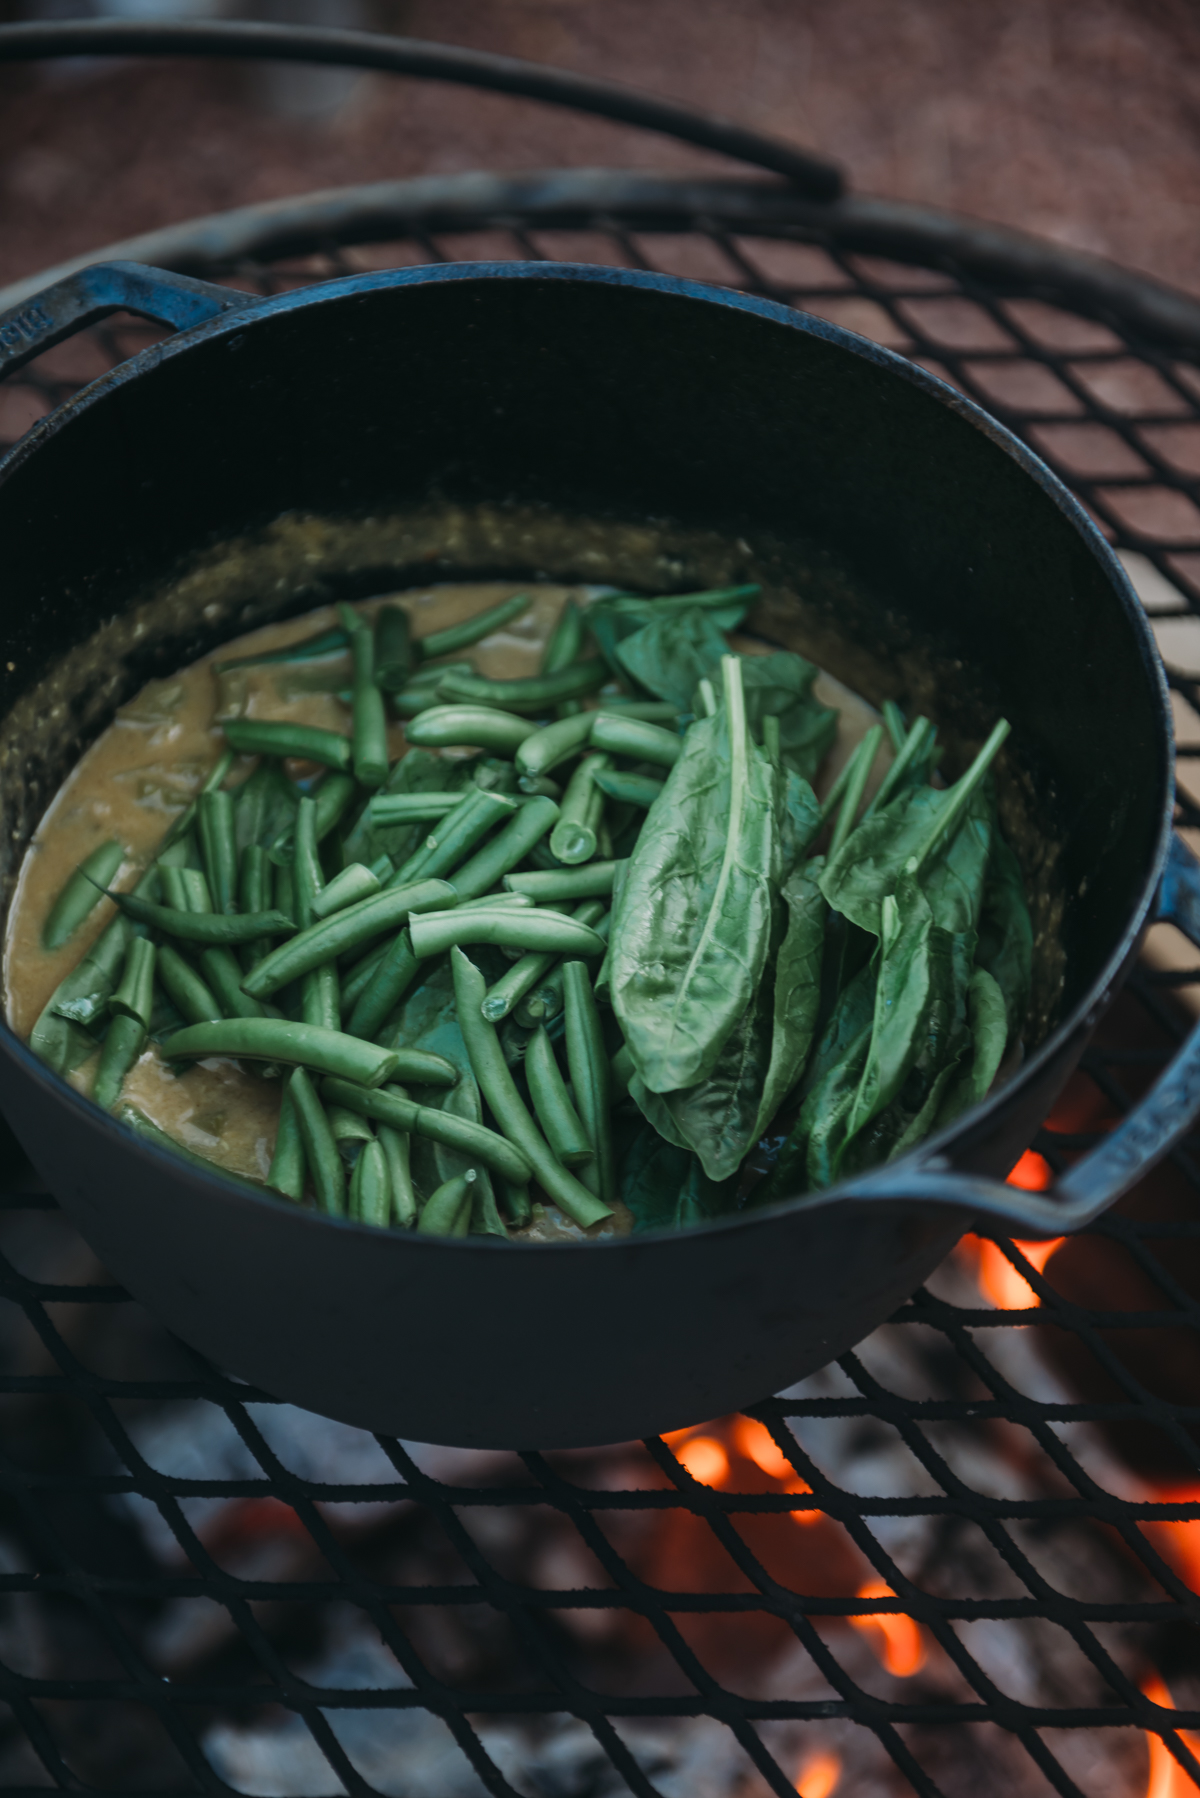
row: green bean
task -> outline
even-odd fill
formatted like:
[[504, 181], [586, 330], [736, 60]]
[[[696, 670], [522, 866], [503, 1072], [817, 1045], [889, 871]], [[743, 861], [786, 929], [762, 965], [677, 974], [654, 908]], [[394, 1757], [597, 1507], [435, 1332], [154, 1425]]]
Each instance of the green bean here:
[[341, 1028], [340, 982], [335, 962], [327, 962], [305, 973], [300, 979], [300, 1015], [302, 1023], [337, 1031]]
[[386, 891], [310, 926], [274, 949], [243, 981], [244, 989], [256, 998], [265, 998], [307, 972], [407, 922], [410, 913], [454, 903], [457, 894], [447, 882], [428, 880]]
[[627, 1096], [632, 1079], [636, 1071], [632, 1056], [626, 1044], [622, 1044], [610, 1059], [610, 1091], [617, 1100]]
[[527, 1183], [531, 1174], [531, 1161], [519, 1147], [486, 1126], [440, 1109], [419, 1105], [405, 1096], [402, 1090], [390, 1084], [374, 1091], [336, 1077], [322, 1082], [323, 1097], [398, 1131], [415, 1133], [482, 1163], [498, 1175], [517, 1184]]
[[851, 759], [851, 767], [827, 854], [828, 862], [835, 856], [853, 827], [863, 792], [883, 736], [882, 727], [875, 726], [863, 737]]
[[334, 732], [290, 721], [268, 721], [239, 718], [223, 720], [222, 727], [231, 746], [240, 754], [261, 754], [312, 761], [343, 772], [349, 771], [352, 757], [351, 743], [348, 739]]
[[551, 1022], [563, 1008], [561, 972], [562, 958], [557, 956], [549, 976], [542, 985], [534, 987], [513, 1011], [514, 1022], [519, 1029], [529, 1031]]
[[[391, 1188], [392, 1216], [395, 1224], [401, 1228], [411, 1228], [415, 1223], [419, 1208], [411, 1177], [410, 1158], [410, 1141], [408, 1133], [394, 1128], [389, 1124], [377, 1123], [377, 1138], [387, 1163]], [[404, 1087], [390, 1084], [381, 1089], [384, 1095], [406, 1100], [407, 1096]]]
[[451, 871], [451, 882], [460, 900], [468, 900], [483, 895], [520, 862], [554, 825], [560, 811], [555, 802], [543, 797], [536, 797], [523, 804], [500, 832], [476, 852], [470, 860]]
[[564, 604], [546, 645], [540, 670], [542, 674], [556, 673], [577, 660], [583, 647], [586, 630], [583, 613], [574, 600], [568, 598]]
[[665, 701], [648, 701], [615, 694], [602, 696], [601, 709], [610, 714], [617, 714], [623, 719], [630, 719], [666, 725], [674, 723], [680, 716], [678, 708], [675, 704]]
[[465, 1173], [448, 1180], [436, 1189], [422, 1208], [416, 1224], [417, 1234], [463, 1237], [468, 1233], [474, 1184], [477, 1178], [476, 1170], [468, 1169]]
[[[197, 801], [193, 801], [171, 825], [163, 839], [160, 849], [160, 854], [180, 840], [191, 829], [197, 814]], [[227, 747], [221, 754], [205, 779], [200, 789], [201, 794], [214, 790], [221, 785], [231, 769], [236, 758], [233, 750]]]
[[384, 604], [376, 612], [374, 622], [374, 658], [375, 678], [380, 688], [387, 692], [396, 692], [405, 686], [413, 669], [416, 653], [411, 637], [411, 622], [408, 612], [402, 607], [392, 604]]
[[237, 860], [234, 825], [234, 803], [232, 795], [221, 789], [200, 795], [197, 820], [202, 860], [215, 911], [226, 914], [234, 909], [236, 896]]
[[264, 758], [235, 792], [235, 835], [240, 851], [251, 843], [266, 847], [270, 833], [277, 829], [281, 804], [286, 803], [290, 809], [294, 807], [297, 796], [296, 790], [275, 761]]
[[500, 819], [512, 819], [517, 803], [505, 795], [472, 787], [454, 812], [447, 815], [438, 828], [427, 837], [422, 847], [401, 864], [388, 887], [404, 886], [417, 877], [432, 878], [453, 871]]
[[147, 938], [134, 937], [129, 944], [121, 983], [109, 1002], [111, 1015], [130, 1017], [138, 1021], [144, 1030], [148, 1030], [152, 1011], [156, 954], [155, 947]]
[[370, 822], [374, 828], [385, 828], [413, 822], [437, 821], [459, 805], [463, 796], [461, 792], [427, 792], [373, 795], [369, 803]]
[[241, 912], [250, 913], [267, 909], [269, 905], [270, 866], [264, 849], [259, 843], [249, 843], [241, 852], [239, 864], [238, 895], [238, 907]]
[[185, 959], [168, 943], [159, 948], [156, 966], [157, 977], [171, 1002], [187, 1023], [220, 1023], [225, 1014], [211, 990]]
[[352, 863], [341, 871], [312, 901], [311, 910], [314, 921], [324, 918], [350, 905], [378, 895], [383, 889], [381, 883], [373, 873], [361, 863]]
[[[339, 823], [359, 790], [358, 784], [353, 775], [331, 771], [321, 782], [312, 798], [315, 806], [314, 831], [315, 843], [321, 843]], [[294, 836], [295, 818], [277, 835], [267, 851], [273, 858], [282, 857], [290, 861]]]
[[356, 1157], [356, 1145], [360, 1148], [363, 1143], [374, 1140], [374, 1133], [366, 1119], [344, 1107], [331, 1104], [325, 1108], [332, 1133], [344, 1160], [351, 1166]]
[[295, 896], [293, 872], [290, 866], [275, 866], [273, 882], [274, 888], [275, 910], [287, 920], [287, 931], [292, 932], [297, 929]]
[[439, 684], [439, 692], [445, 700], [484, 706], [495, 705], [507, 712], [544, 714], [547, 709], [564, 700], [583, 697], [596, 691], [610, 679], [609, 666], [599, 658], [574, 663], [554, 673], [508, 680], [494, 680], [475, 674], [448, 674]]
[[372, 1087], [384, 1083], [417, 1055], [435, 1066], [448, 1086], [454, 1084], [454, 1067], [440, 1057], [416, 1050], [387, 1051], [331, 1029], [278, 1018], [236, 1018], [216, 1024], [189, 1025], [170, 1038], [171, 1060], [190, 1060], [218, 1056], [296, 1064]]
[[257, 1018], [264, 1015], [262, 1006], [242, 990], [243, 971], [229, 948], [222, 946], [213, 946], [202, 950], [199, 959], [203, 976], [220, 1007], [223, 1018]]
[[348, 975], [340, 981], [340, 999], [343, 1018], [351, 1013], [359, 998], [368, 987], [389, 952], [391, 945], [386, 942], [374, 946], [353, 965]]
[[349, 1034], [374, 1041], [397, 1003], [416, 977], [421, 965], [412, 948], [409, 932], [402, 929], [388, 947], [376, 970], [360, 992], [346, 1025]]
[[313, 902], [323, 889], [325, 884], [315, 837], [315, 802], [310, 796], [303, 796], [299, 803], [296, 816], [292, 858], [293, 882], [298, 921], [302, 929], [310, 926], [314, 921], [312, 911]]
[[524, 1227], [530, 1221], [532, 1214], [532, 1206], [527, 1186], [519, 1186], [502, 1178], [498, 1181], [503, 1209], [511, 1225], [516, 1228]]
[[521, 592], [478, 614], [474, 618], [430, 634], [419, 642], [418, 647], [423, 658], [428, 661], [471, 646], [504, 626], [528, 609], [532, 602], [533, 595]]
[[[191, 905], [189, 885], [185, 878], [186, 870], [177, 866], [165, 865], [160, 867], [160, 878], [165, 901], [170, 908], [186, 912], [192, 909]], [[212, 910], [210, 906], [202, 909]]]
[[584, 756], [573, 773], [562, 800], [559, 819], [550, 838], [551, 853], [560, 861], [572, 866], [586, 862], [594, 856], [597, 848], [597, 833], [604, 805], [604, 794], [594, 785], [593, 774], [608, 767], [610, 762], [608, 754], [601, 751]]
[[118, 1099], [125, 1077], [139, 1058], [146, 1040], [146, 1029], [138, 1018], [123, 1014], [113, 1017], [106, 1036], [91, 1093], [92, 1100], [105, 1111], [109, 1110]]
[[402, 689], [389, 695], [392, 708], [398, 716], [407, 720], [442, 704], [438, 694], [438, 681], [448, 672], [473, 672], [472, 664], [468, 661], [451, 663], [440, 663], [420, 669]]
[[524, 1068], [535, 1113], [551, 1149], [563, 1166], [574, 1166], [591, 1160], [594, 1152], [590, 1138], [573, 1105], [545, 1028], [539, 1026], [529, 1041], [524, 1061]]
[[42, 947], [49, 951], [62, 947], [94, 909], [125, 859], [124, 847], [114, 839], [100, 845], [87, 856], [68, 879], [52, 906], [42, 931]]
[[306, 1168], [303, 1138], [289, 1080], [282, 1095], [276, 1139], [267, 1180], [267, 1186], [297, 1201], [303, 1198]]
[[543, 1189], [580, 1227], [587, 1228], [612, 1213], [601, 1203], [554, 1157], [524, 1105], [504, 1057], [495, 1027], [482, 1016], [481, 1007], [487, 989], [483, 975], [457, 947], [451, 954], [458, 1020], [472, 1069], [485, 1100], [505, 1135], [524, 1154]]
[[408, 724], [405, 733], [408, 742], [415, 746], [433, 748], [462, 746], [483, 748], [511, 755], [536, 727], [530, 721], [499, 708], [493, 709], [477, 704], [443, 704], [424, 711]]
[[388, 774], [387, 727], [383, 696], [375, 680], [373, 632], [369, 627], [363, 626], [352, 632], [351, 641], [354, 669], [353, 698], [353, 773], [359, 783], [369, 788], [381, 787]]
[[[271, 883], [270, 864], [262, 846], [256, 842], [246, 844], [240, 855], [238, 891], [238, 909], [243, 913], [254, 912], [266, 909], [269, 903]], [[243, 950], [244, 966], [249, 970], [269, 952], [269, 945], [261, 940], [245, 946]]]
[[[554, 951], [528, 952], [489, 989], [482, 1006], [483, 1015], [491, 1022], [498, 1023], [514, 1009], [536, 985], [538, 981], [559, 959]], [[574, 914], [576, 921], [593, 926], [605, 914], [602, 901], [587, 900], [577, 908]]]
[[372, 1138], [364, 1144], [356, 1162], [351, 1180], [349, 1214], [363, 1224], [384, 1229], [389, 1226], [392, 1200], [388, 1166], [381, 1145]]
[[664, 783], [642, 775], [608, 768], [596, 770], [593, 776], [596, 785], [609, 797], [619, 802], [633, 805], [647, 810], [662, 792]]
[[884, 722], [891, 740], [895, 755], [899, 756], [903, 749], [907, 738], [907, 730], [903, 712], [894, 700], [889, 699], [884, 702], [881, 709]]
[[584, 712], [542, 727], [526, 737], [515, 752], [514, 760], [521, 773], [527, 776], [538, 776], [547, 774], [577, 753], [589, 741], [595, 714]]
[[576, 869], [519, 871], [504, 876], [504, 885], [512, 891], [526, 894], [539, 902], [588, 898], [607, 896], [612, 892], [618, 871], [624, 864], [618, 861], [591, 862]]
[[185, 912], [138, 898], [132, 894], [109, 892], [108, 896], [114, 900], [128, 917], [181, 940], [207, 944], [235, 945], [254, 941], [260, 937], [285, 934], [295, 929], [291, 920], [278, 911], [247, 914], [229, 914]]
[[186, 910], [196, 914], [211, 914], [214, 910], [210, 889], [204, 872], [200, 869], [185, 867], [180, 870], [183, 889], [186, 897]]
[[422, 960], [457, 945], [486, 943], [528, 951], [553, 951], [559, 954], [603, 956], [605, 942], [593, 929], [558, 913], [497, 908], [493, 910], [459, 911], [414, 917], [410, 925], [413, 953]]
[[306, 1163], [320, 1207], [328, 1216], [344, 1216], [346, 1211], [346, 1183], [344, 1166], [322, 1105], [309, 1075], [304, 1068], [297, 1066], [289, 1078], [287, 1092], [291, 1094], [303, 1144]]
[[682, 750], [683, 739], [677, 734], [652, 723], [600, 711], [594, 715], [591, 739], [594, 748], [615, 754], [669, 768], [674, 766]]
[[323, 632], [285, 648], [212, 663], [213, 673], [220, 674], [234, 669], [271, 664], [284, 664], [327, 656], [346, 647], [346, 632], [340, 627], [333, 627]]
[[539, 796], [546, 797], [558, 801], [562, 795], [561, 785], [545, 776], [533, 776], [525, 775], [520, 777], [518, 784], [520, 792], [532, 797]]
[[488, 892], [482, 896], [460, 901], [457, 911], [464, 912], [494, 908], [523, 910], [533, 908], [536, 902], [530, 895], [522, 892]]
[[586, 966], [581, 960], [564, 962], [565, 1036], [569, 1072], [575, 1099], [594, 1151], [600, 1197], [610, 1204], [616, 1196], [616, 1165], [611, 1130], [611, 1073], [600, 1016]]

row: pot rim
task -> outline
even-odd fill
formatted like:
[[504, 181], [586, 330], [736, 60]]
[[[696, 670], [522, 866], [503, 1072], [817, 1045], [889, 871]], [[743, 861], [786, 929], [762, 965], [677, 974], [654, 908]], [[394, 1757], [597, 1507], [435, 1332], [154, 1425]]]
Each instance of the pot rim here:
[[[155, 343], [90, 383], [39, 422], [0, 461], [0, 485], [81, 412], [130, 382], [213, 338], [232, 336], [267, 318], [387, 290], [465, 282], [532, 281], [635, 289], [740, 312], [812, 336], [908, 382], [970, 424], [1042, 489], [1098, 562], [1121, 606], [1159, 712], [1162, 792], [1159, 827], [1137, 900], [1116, 943], [1086, 990], [1007, 1084], [886, 1167], [902, 1185], [904, 1171], [944, 1160], [955, 1145], [980, 1133], [1017, 1092], [1032, 1082], [1077, 1037], [1089, 1033], [1114, 995], [1140, 943], [1165, 866], [1173, 828], [1174, 744], [1166, 675], [1148, 619], [1123, 565], [1082, 505], [1042, 459], [984, 408], [914, 362], [841, 326], [761, 297], [682, 277], [582, 263], [535, 263], [507, 261], [433, 264], [364, 273], [268, 296]], [[761, 1207], [677, 1228], [665, 1228], [591, 1242], [520, 1243], [522, 1253], [630, 1252], [763, 1222], [785, 1211], [814, 1210], [839, 1202], [896, 1203], [898, 1195], [855, 1192], [857, 1176], [818, 1192], [800, 1194]], [[77, 1108], [84, 1121], [107, 1128], [121, 1147], [177, 1173], [181, 1164], [169, 1152], [134, 1136], [38, 1059], [7, 1022], [0, 1018], [0, 1048], [43, 1087]], [[217, 1181], [225, 1193], [300, 1224], [368, 1232], [377, 1240], [403, 1242], [408, 1235], [304, 1210], [264, 1188], [261, 1194], [235, 1177], [185, 1164], [196, 1179]], [[514, 1245], [484, 1237], [422, 1240], [443, 1251], [498, 1253]]]

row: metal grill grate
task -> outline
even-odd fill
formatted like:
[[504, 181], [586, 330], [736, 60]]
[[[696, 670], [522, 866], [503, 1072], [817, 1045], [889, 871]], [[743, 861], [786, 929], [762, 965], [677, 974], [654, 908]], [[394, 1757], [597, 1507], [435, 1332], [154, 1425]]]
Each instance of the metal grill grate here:
[[[1117, 1794], [1170, 1791], [1172, 1759], [1200, 1781], [1200, 1760], [1173, 1726], [1200, 1730], [1200, 1474], [1195, 1331], [1200, 1319], [1200, 1170], [1191, 1139], [1105, 1220], [1055, 1251], [969, 1238], [931, 1284], [853, 1355], [745, 1419], [596, 1454], [477, 1456], [430, 1450], [321, 1424], [215, 1373], [110, 1285], [30, 1174], [13, 1163], [1, 1224], [0, 1783], [8, 1789], [466, 1794], [730, 1793]], [[181, 253], [176, 265], [265, 291], [385, 265], [449, 258], [546, 257], [621, 263], [728, 283], [819, 313], [914, 357], [990, 408], [1051, 462], [1129, 559], [1171, 671], [1180, 741], [1180, 827], [1200, 829], [1192, 767], [1200, 750], [1200, 337], [1164, 349], [1118, 310], [996, 268], [985, 281], [971, 257], [889, 262], [853, 251], [834, 224], [748, 222], [747, 203], [699, 210], [680, 204], [573, 213], [569, 230], [511, 199], [443, 230], [407, 218], [323, 245], [320, 223], [292, 260]], [[1100, 1138], [1175, 1053], [1200, 967], [1162, 926], [1020, 1174], [1036, 1181]], [[31, 366], [0, 391], [0, 435], [11, 439], [80, 383], [155, 335], [138, 324], [109, 324]]]

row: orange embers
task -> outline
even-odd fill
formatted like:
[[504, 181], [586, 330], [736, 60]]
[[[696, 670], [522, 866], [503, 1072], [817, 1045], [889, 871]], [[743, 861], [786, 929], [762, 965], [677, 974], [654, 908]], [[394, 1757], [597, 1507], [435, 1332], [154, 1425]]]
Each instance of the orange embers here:
[[[960, 1245], [961, 1252], [973, 1253], [976, 1258], [975, 1274], [983, 1294], [998, 1310], [1024, 1310], [1040, 1306], [1040, 1298], [998, 1245], [989, 1239], [967, 1234]], [[1046, 1241], [1015, 1241], [1014, 1245], [1038, 1272], [1043, 1272], [1050, 1258], [1067, 1239], [1060, 1237]]]
[[[842, 1526], [812, 1504], [811, 1490], [764, 1424], [742, 1415], [670, 1434], [663, 1439], [694, 1479], [719, 1491], [749, 1494], [786, 1493], [804, 1508], [771, 1512], [733, 1510], [728, 1515], [730, 1538], [727, 1547], [703, 1518], [685, 1510], [664, 1513], [648, 1557], [651, 1565], [637, 1569], [661, 1589], [752, 1594], [755, 1586], [744, 1568], [742, 1545], [784, 1591], [815, 1598], [855, 1596], [871, 1599], [892, 1597], [889, 1587], [876, 1579]], [[677, 1612], [674, 1622], [712, 1672], [720, 1665], [726, 1678], [749, 1677], [753, 1666], [786, 1647], [795, 1637], [787, 1620], [766, 1610]], [[926, 1657], [919, 1626], [900, 1613], [850, 1618], [890, 1672], [903, 1678], [917, 1671]], [[819, 1782], [828, 1776], [827, 1757], [817, 1757], [821, 1771], [797, 1790], [833, 1791]]]
[[[925, 1646], [919, 1626], [911, 1617], [898, 1612], [851, 1616], [849, 1622], [871, 1639], [883, 1664], [889, 1672], [898, 1677], [908, 1677], [919, 1671], [926, 1658]], [[866, 1599], [894, 1598], [894, 1594], [883, 1580], [873, 1579], [860, 1587], [857, 1596]]]
[[1053, 1176], [1051, 1168], [1045, 1158], [1037, 1152], [1031, 1150], [1025, 1152], [1007, 1177], [1007, 1183], [1028, 1191], [1039, 1192], [1047, 1190], [1052, 1184]]
[[[1196, 1798], [1197, 1786], [1191, 1777], [1180, 1764], [1160, 1736], [1146, 1732], [1149, 1757], [1149, 1767], [1145, 1798]], [[1173, 1709], [1174, 1705], [1166, 1685], [1158, 1675], [1153, 1674], [1143, 1682], [1142, 1689], [1145, 1696], [1160, 1707]], [[1194, 1754], [1200, 1755], [1200, 1740], [1196, 1735], [1180, 1730], [1180, 1738]]]
[[829, 1751], [817, 1753], [804, 1759], [798, 1770], [795, 1784], [797, 1793], [803, 1798], [831, 1798], [837, 1787], [841, 1776], [841, 1759], [836, 1753]]

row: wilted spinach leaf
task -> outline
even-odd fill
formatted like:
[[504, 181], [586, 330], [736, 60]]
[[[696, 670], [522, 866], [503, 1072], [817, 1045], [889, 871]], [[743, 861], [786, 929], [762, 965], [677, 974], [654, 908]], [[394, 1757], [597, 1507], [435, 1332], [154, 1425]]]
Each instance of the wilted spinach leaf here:
[[775, 807], [776, 773], [746, 731], [737, 658], [723, 662], [726, 704], [716, 716], [696, 722], [687, 733], [682, 754], [650, 810], [629, 866], [618, 912], [614, 916], [610, 973], [612, 1003], [639, 1075], [652, 1092], [672, 1092], [698, 1083], [711, 1073], [730, 1034], [751, 1003], [763, 973], [770, 946], [774, 884], [779, 876], [779, 838]]
[[743, 657], [742, 674], [748, 725], [757, 739], [762, 737], [762, 721], [767, 715], [779, 718], [781, 746], [785, 762], [806, 781], [813, 781], [831, 746], [837, 729], [838, 713], [813, 697], [811, 687], [819, 671], [815, 665], [793, 652], [780, 652], [765, 656]]
[[634, 1217], [634, 1233], [705, 1222], [733, 1208], [736, 1191], [736, 1181], [718, 1183], [708, 1180], [695, 1156], [664, 1139], [648, 1124], [644, 1124], [633, 1140], [622, 1169], [620, 1196]]

